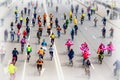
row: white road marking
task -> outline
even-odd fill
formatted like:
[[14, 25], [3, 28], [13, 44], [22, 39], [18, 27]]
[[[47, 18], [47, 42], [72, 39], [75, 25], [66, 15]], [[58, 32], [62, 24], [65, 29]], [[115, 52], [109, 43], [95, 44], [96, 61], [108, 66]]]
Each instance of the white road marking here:
[[26, 60], [25, 60], [23, 69], [22, 80], [24, 80], [25, 73], [26, 67]]
[[[27, 60], [25, 60], [23, 70], [22, 76], [22, 80], [24, 80], [25, 75], [26, 67]], [[30, 38], [30, 33], [27, 41], [27, 45], [25, 46], [27, 46], [31, 43], [29, 42], [31, 37]], [[24, 54], [27, 55], [27, 54], [28, 53]], [[31, 26], [30, 29], [31, 31]]]
[[95, 39], [97, 38], [93, 35], [92, 38]]
[[45, 68], [43, 68], [41, 72], [41, 76], [42, 76], [45, 70]]
[[4, 69], [4, 73], [7, 74], [8, 73], [8, 69], [7, 71], [8, 67], [9, 63], [10, 65], [11, 60], [9, 60], [7, 66], [2, 69]]
[[95, 68], [91, 62], [91, 66], [94, 70]]
[[[55, 45], [55, 41], [54, 43], [54, 52], [55, 50], [54, 55], [54, 59], [57, 71], [58, 80], [64, 80], [64, 77], [62, 69], [59, 58], [57, 50]], [[46, 4], [45, 0], [44, 1], [44, 8], [46, 9], [44, 9], [47, 15], [48, 15], [47, 10]], [[47, 16], [47, 21], [49, 22], [49, 18]], [[47, 23], [48, 26], [50, 24], [48, 23]], [[51, 32], [52, 32], [52, 31], [51, 30]]]

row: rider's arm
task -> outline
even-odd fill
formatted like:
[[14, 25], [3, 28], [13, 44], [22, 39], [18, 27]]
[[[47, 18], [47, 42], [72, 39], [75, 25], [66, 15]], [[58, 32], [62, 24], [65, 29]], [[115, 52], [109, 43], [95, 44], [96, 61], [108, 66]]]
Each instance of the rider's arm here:
[[114, 67], [116, 64], [116, 60], [113, 65]]

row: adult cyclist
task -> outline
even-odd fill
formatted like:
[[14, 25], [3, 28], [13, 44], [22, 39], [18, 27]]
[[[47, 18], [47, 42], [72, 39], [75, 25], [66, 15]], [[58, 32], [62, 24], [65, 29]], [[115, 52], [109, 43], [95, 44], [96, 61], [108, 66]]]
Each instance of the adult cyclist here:
[[30, 57], [31, 57], [30, 53], [32, 52], [32, 48], [29, 44], [26, 49], [27, 53], [27, 61], [29, 62]]

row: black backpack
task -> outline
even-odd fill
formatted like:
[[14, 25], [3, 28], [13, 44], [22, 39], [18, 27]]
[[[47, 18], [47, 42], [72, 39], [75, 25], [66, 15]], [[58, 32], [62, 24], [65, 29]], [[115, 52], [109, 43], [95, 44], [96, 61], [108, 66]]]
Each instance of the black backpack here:
[[37, 38], [40, 38], [41, 34], [41, 32], [39, 30], [37, 33]]
[[87, 60], [86, 63], [89, 67], [91, 65], [90, 60]]

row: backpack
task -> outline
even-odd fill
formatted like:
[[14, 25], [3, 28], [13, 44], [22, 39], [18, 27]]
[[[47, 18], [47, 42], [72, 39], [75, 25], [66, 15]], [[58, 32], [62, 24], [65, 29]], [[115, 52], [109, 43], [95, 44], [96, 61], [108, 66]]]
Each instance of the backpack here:
[[37, 38], [40, 38], [41, 34], [41, 32], [39, 30], [37, 33]]
[[23, 45], [25, 43], [25, 39], [22, 39], [21, 42]]
[[55, 35], [51, 35], [51, 38], [54, 39], [55, 37]]
[[90, 60], [87, 60], [86, 64], [89, 66], [91, 65]]

